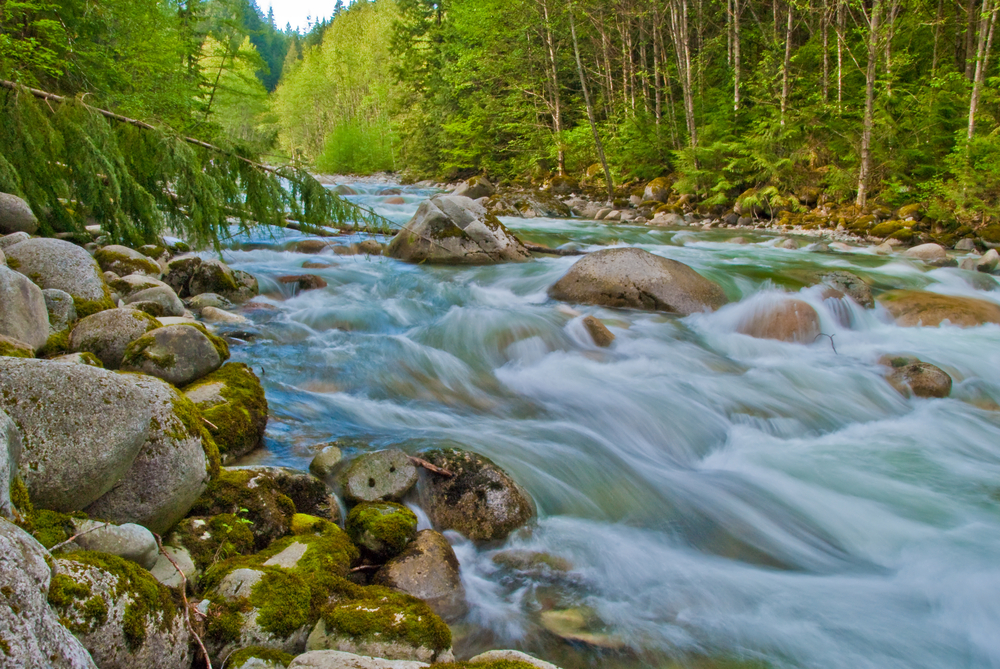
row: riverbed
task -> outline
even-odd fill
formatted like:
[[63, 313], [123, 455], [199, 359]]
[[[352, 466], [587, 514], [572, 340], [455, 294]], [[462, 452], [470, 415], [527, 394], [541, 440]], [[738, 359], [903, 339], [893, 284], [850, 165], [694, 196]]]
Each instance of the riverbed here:
[[[498, 546], [477, 547], [451, 532], [472, 611], [453, 627], [459, 657], [488, 648], [519, 648], [567, 668], [585, 667], [743, 666], [873, 669], [1000, 667], [1000, 326], [904, 328], [893, 325], [887, 313], [825, 296], [816, 276], [829, 269], [854, 272], [878, 290], [915, 288], [1000, 302], [994, 277], [870, 252], [826, 252], [777, 248], [775, 234], [615, 225], [580, 219], [510, 218], [503, 222], [527, 241], [586, 250], [631, 245], [686, 264], [722, 285], [732, 303], [716, 312], [685, 317], [557, 303], [545, 293], [579, 258], [538, 256], [526, 263], [457, 268], [407, 264], [377, 256], [304, 255], [286, 249], [307, 236], [275, 228], [236, 240], [222, 254], [227, 262], [258, 277], [266, 307], [249, 311], [253, 341], [233, 348], [233, 359], [251, 364], [263, 381], [271, 411], [265, 447], [251, 462], [306, 468], [321, 443], [340, 439], [347, 455], [392, 446], [414, 453], [438, 445], [457, 445], [492, 458], [530, 493], [539, 509], [537, 523]], [[807, 345], [757, 339], [735, 332], [744, 313], [792, 293], [817, 309], [824, 335]], [[886, 382], [877, 361], [884, 354], [908, 354], [943, 368], [955, 381], [947, 399], [905, 398]], [[376, 183], [361, 182], [353, 199], [402, 224], [433, 191], [403, 187], [404, 204], [385, 204]], [[273, 278], [298, 272], [319, 275], [329, 286], [295, 294]], [[589, 313], [603, 320], [617, 338], [610, 348], [595, 347], [581, 321]], [[492, 558], [511, 549], [548, 554], [525, 569]], [[304, 261], [329, 263], [327, 268], [302, 270]], [[728, 243], [738, 233], [751, 244]]]

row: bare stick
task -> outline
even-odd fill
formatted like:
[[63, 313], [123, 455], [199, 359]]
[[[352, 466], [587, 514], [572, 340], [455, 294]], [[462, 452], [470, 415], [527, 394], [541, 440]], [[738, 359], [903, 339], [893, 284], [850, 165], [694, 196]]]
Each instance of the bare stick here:
[[368, 570], [377, 570], [381, 568], [381, 565], [360, 565], [349, 570], [350, 573], [353, 573]]
[[106, 522], [99, 525], [73, 535], [68, 539], [56, 545], [49, 549], [50, 554], [58, 549], [72, 542], [77, 538], [108, 526], [111, 524]]
[[212, 669], [212, 664], [206, 648], [200, 636], [195, 630], [191, 620], [191, 606], [188, 601], [186, 594], [186, 588], [187, 580], [185, 575], [175, 561], [164, 549], [162, 544], [162, 540], [159, 534], [153, 533], [159, 550], [174, 567], [180, 576], [181, 580], [181, 587], [180, 591], [185, 611], [185, 619], [190, 633], [195, 639], [203, 655], [207, 669]]
[[823, 333], [819, 333], [814, 339], [814, 343], [819, 337], [829, 337], [831, 345], [834, 353], [839, 355], [836, 350], [833, 337], [836, 335], [831, 335]]
[[203, 417], [201, 417], [201, 420], [210, 427], [214, 430], [218, 431], [219, 429], [217, 426]]
[[436, 466], [425, 460], [414, 456], [409, 456], [409, 460], [414, 464], [437, 474], [445, 476], [450, 478], [454, 476], [454, 473], [446, 469]]

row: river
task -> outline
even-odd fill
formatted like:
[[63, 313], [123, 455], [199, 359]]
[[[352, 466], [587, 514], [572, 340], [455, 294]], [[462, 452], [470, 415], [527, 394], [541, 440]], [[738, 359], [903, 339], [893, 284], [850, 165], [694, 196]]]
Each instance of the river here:
[[[258, 277], [263, 292], [285, 290], [286, 299], [266, 299], [274, 308], [249, 312], [259, 336], [233, 353], [260, 373], [272, 411], [264, 449], [250, 461], [306, 469], [320, 442], [344, 439], [347, 454], [394, 445], [411, 453], [448, 443], [487, 455], [529, 491], [538, 506], [538, 523], [499, 546], [479, 549], [452, 533], [472, 612], [453, 628], [460, 657], [491, 647], [518, 647], [569, 669], [584, 667], [760, 666], [834, 669], [1000, 667], [1000, 326], [896, 328], [885, 313], [824, 299], [813, 278], [817, 270], [847, 270], [866, 278], [875, 289], [917, 288], [1000, 301], [993, 277], [867, 253], [824, 253], [774, 248], [774, 235], [607, 225], [590, 220], [502, 219], [526, 240], [555, 246], [571, 242], [586, 250], [627, 244], [685, 263], [723, 286], [732, 303], [716, 312], [682, 318], [656, 313], [575, 306], [604, 320], [618, 339], [607, 350], [594, 346], [573, 309], [550, 300], [545, 291], [576, 261], [576, 257], [537, 257], [528, 263], [466, 268], [415, 266], [380, 257], [299, 254], [284, 249], [305, 236], [289, 231], [259, 232], [224, 250], [225, 261]], [[734, 332], [740, 316], [757, 304], [782, 297], [781, 291], [795, 292], [819, 311], [824, 336], [810, 346], [753, 338]], [[876, 360], [885, 353], [914, 355], [947, 371], [956, 382], [948, 399], [905, 399], [885, 381]], [[353, 199], [402, 224], [431, 192], [404, 186], [405, 204], [386, 205], [377, 184], [361, 182]], [[552, 567], [515, 571], [492, 560], [499, 551], [513, 548], [548, 553]], [[329, 287], [292, 296], [273, 277], [304, 272], [324, 277]], [[567, 643], [545, 632], [540, 620], [583, 621], [582, 641]], [[329, 262], [330, 268], [302, 270], [306, 260]], [[738, 233], [756, 244], [725, 243]]]

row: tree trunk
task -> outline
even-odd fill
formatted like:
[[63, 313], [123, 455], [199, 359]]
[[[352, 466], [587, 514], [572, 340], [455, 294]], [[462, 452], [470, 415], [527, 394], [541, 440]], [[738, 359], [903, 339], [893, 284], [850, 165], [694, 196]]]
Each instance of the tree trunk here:
[[568, 4], [570, 25], [576, 63], [589, 121], [595, 142], [596, 149], [604, 171], [610, 203], [614, 201], [614, 187], [609, 167], [607, 162], [598, 130], [593, 109], [587, 87], [575, 28], [572, 0]]
[[837, 95], [838, 111], [842, 111], [843, 75], [843, 56], [845, 19], [844, 14], [844, 0], [834, 0], [837, 4]]
[[899, 0], [892, 0], [887, 16], [886, 35], [884, 48], [885, 54], [884, 54], [886, 74], [886, 93], [888, 97], [892, 97], [892, 59], [891, 50], [894, 33], [895, 20], [899, 10]]
[[543, 11], [546, 43], [548, 52], [550, 70], [548, 74], [551, 88], [553, 129], [557, 146], [557, 153], [558, 175], [565, 175], [565, 149], [563, 144], [562, 129], [561, 104], [558, 77], [558, 69], [555, 50], [554, 40], [552, 35], [550, 19], [546, 0], [540, 0]]
[[876, 72], [876, 65], [879, 37], [879, 25], [882, 6], [882, 0], [874, 0], [869, 21], [868, 56], [866, 75], [866, 93], [861, 146], [861, 162], [856, 201], [858, 207], [866, 207], [867, 199], [867, 187], [871, 166], [871, 141], [874, 111], [874, 88]]
[[966, 27], [964, 51], [965, 67], [965, 77], [971, 82], [974, 76], [973, 45], [976, 34], [976, 27], [978, 23], [975, 12], [976, 4], [976, 0], [969, 0], [966, 9]]
[[975, 129], [975, 115], [977, 110], [981, 89], [984, 82], [994, 35], [997, 11], [998, 8], [994, 0], [984, 0], [980, 31], [980, 37], [978, 45], [975, 69], [973, 90], [970, 99], [967, 137], [968, 141], [973, 138]]
[[790, 80], [789, 76], [793, 22], [793, 5], [789, 1], [787, 11], [787, 20], [785, 40], [785, 51], [782, 69], [782, 90], [780, 104], [780, 125], [785, 126], [785, 118], [789, 94]]
[[677, 59], [678, 71], [681, 84], [689, 142], [692, 149], [697, 148], [697, 131], [694, 110], [692, 74], [688, 24], [688, 7], [687, 0], [670, 0], [669, 4], [671, 33]]
[[939, 44], [940, 34], [943, 16], [943, 0], [938, 0], [937, 14], [936, 14], [934, 35], [932, 61], [932, 79], [936, 77], [939, 55]]
[[739, 111], [740, 105], [740, 89], [741, 67], [741, 39], [740, 28], [741, 0], [733, 0], [734, 7], [733, 20], [734, 28], [733, 51], [734, 81], [734, 111]]
[[827, 104], [829, 100], [829, 42], [828, 38], [829, 28], [829, 0], [823, 0], [823, 6], [821, 18], [821, 35], [823, 47], [822, 95], [823, 103]]

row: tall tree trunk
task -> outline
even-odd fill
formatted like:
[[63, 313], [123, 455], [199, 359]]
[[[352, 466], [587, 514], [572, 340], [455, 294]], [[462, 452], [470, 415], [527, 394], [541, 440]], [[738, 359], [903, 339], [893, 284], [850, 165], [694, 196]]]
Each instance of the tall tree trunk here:
[[972, 82], [974, 75], [973, 46], [976, 34], [976, 29], [978, 22], [975, 11], [976, 7], [976, 0], [969, 0], [966, 9], [966, 27], [964, 51], [965, 67], [965, 78]]
[[572, 0], [568, 4], [570, 25], [576, 63], [589, 121], [593, 135], [597, 152], [602, 165], [606, 180], [610, 202], [614, 202], [614, 185], [598, 130], [586, 82], [576, 34]]
[[973, 137], [975, 129], [975, 115], [977, 110], [981, 89], [984, 82], [993, 40], [998, 6], [995, 0], [984, 0], [975, 68], [974, 81], [970, 102], [967, 137], [970, 141]]
[[679, 76], [681, 84], [689, 142], [692, 149], [697, 148], [697, 130], [694, 110], [691, 53], [689, 38], [688, 9], [687, 0], [669, 0], [671, 34], [675, 49]]
[[550, 80], [551, 91], [553, 128], [557, 145], [557, 153], [558, 175], [565, 175], [565, 151], [562, 134], [561, 100], [560, 95], [558, 77], [558, 68], [555, 47], [547, 4], [547, 0], [539, 0], [543, 10], [546, 45], [549, 59], [549, 68], [548, 76]]
[[829, 100], [829, 42], [828, 38], [829, 28], [829, 0], [823, 0], [823, 5], [821, 17], [821, 35], [823, 47], [822, 95], [823, 103], [827, 104]]
[[866, 74], [866, 91], [861, 148], [861, 162], [857, 192], [856, 203], [859, 208], [867, 205], [867, 185], [871, 168], [871, 142], [874, 112], [874, 90], [879, 34], [880, 15], [882, 7], [882, 0], [874, 0], [868, 25], [869, 29], [868, 42], [868, 58]]
[[656, 33], [656, 37], [658, 41], [661, 58], [661, 65], [664, 81], [664, 88], [667, 99], [667, 111], [671, 132], [671, 145], [676, 149], [680, 148], [680, 144], [678, 139], [679, 133], [675, 111], [675, 100], [673, 94], [673, 85], [671, 81], [669, 69], [667, 61], [667, 52], [663, 42], [662, 23], [658, 23]]
[[843, 58], [844, 36], [845, 23], [844, 10], [844, 0], [834, 0], [837, 4], [837, 97], [838, 111], [842, 111], [843, 89]]
[[892, 0], [887, 16], [885, 44], [884, 47], [884, 53], [886, 76], [886, 93], [888, 97], [892, 97], [892, 55], [891, 50], [894, 33], [895, 20], [899, 10], [899, 0]]
[[932, 61], [932, 79], [936, 78], [939, 56], [939, 47], [940, 33], [943, 20], [943, 0], [938, 0], [937, 12], [935, 22]]
[[787, 9], [787, 21], [785, 39], [785, 51], [782, 69], [782, 90], [780, 104], [780, 125], [784, 127], [790, 84], [790, 79], [789, 75], [793, 22], [793, 4], [789, 1]]
[[734, 83], [734, 111], [739, 111], [740, 105], [740, 89], [741, 67], [741, 37], [740, 28], [741, 0], [733, 0], [734, 8], [733, 20], [734, 28], [733, 51]]

